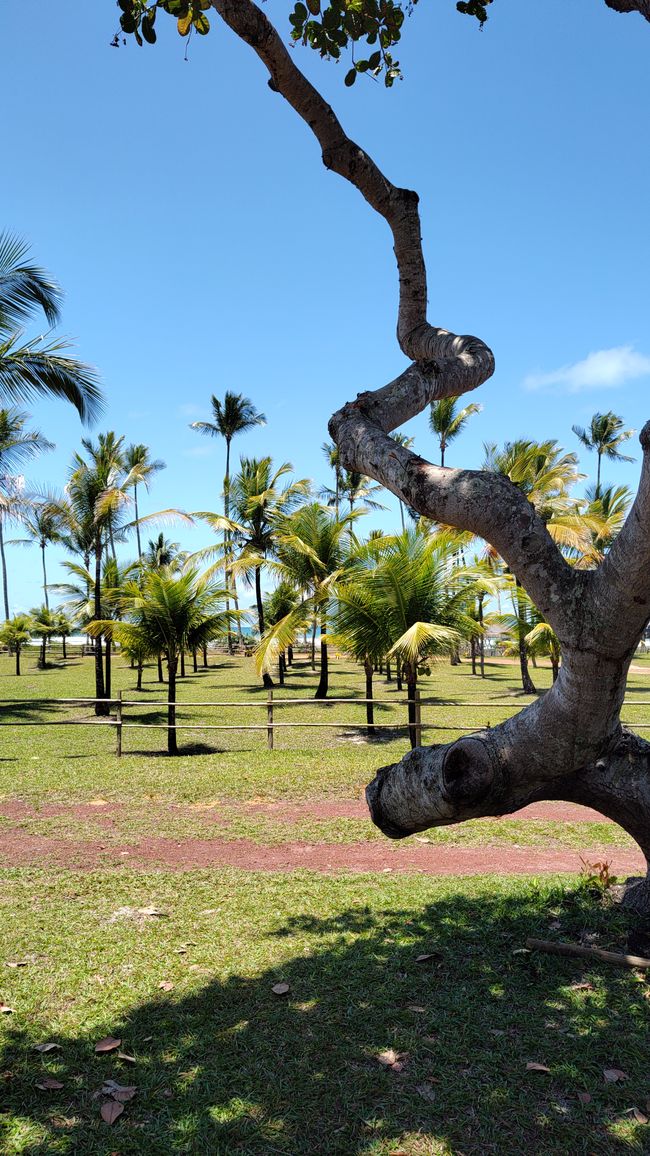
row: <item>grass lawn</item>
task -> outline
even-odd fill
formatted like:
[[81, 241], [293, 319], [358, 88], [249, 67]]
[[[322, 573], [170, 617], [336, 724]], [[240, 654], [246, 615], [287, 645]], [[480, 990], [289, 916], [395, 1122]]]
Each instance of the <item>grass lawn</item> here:
[[[522, 952], [527, 935], [577, 939], [624, 951], [634, 924], [575, 879], [439, 878], [418, 875], [266, 874], [233, 870], [71, 872], [50, 867], [0, 871], [0, 1001], [14, 1010], [0, 1014], [0, 1152], [5, 1156], [116, 1156], [318, 1154], [373, 1156], [548, 1156], [650, 1153], [650, 1086], [649, 987], [643, 974]], [[318, 818], [318, 801], [354, 802], [377, 767], [407, 750], [405, 732], [384, 732], [371, 741], [348, 725], [363, 718], [364, 706], [309, 704], [285, 708], [291, 720], [340, 719], [340, 728], [279, 731], [274, 752], [266, 750], [265, 733], [201, 732], [182, 737], [182, 757], [166, 758], [163, 731], [125, 731], [125, 758], [117, 760], [109, 727], [1, 727], [0, 804], [18, 809], [0, 822], [31, 835], [52, 835], [80, 844], [100, 838], [106, 845], [156, 834], [176, 838], [248, 838], [264, 844], [298, 840], [338, 843], [383, 838], [364, 818]], [[422, 683], [422, 697], [473, 703], [465, 707], [425, 706], [423, 716], [443, 738], [499, 719], [521, 702], [515, 666], [493, 663], [487, 680], [472, 679], [466, 662], [458, 669], [440, 663]], [[426, 834], [433, 841], [486, 847], [486, 866], [499, 846], [562, 847], [624, 845], [628, 838], [614, 825], [523, 820], [479, 821]], [[93, 694], [92, 661], [77, 659], [40, 673], [30, 652], [18, 680], [7, 657], [0, 657], [0, 699], [30, 699], [2, 707], [2, 721], [93, 717], [83, 707], [46, 707], [39, 699]], [[184, 717], [207, 721], [265, 720], [265, 695], [248, 660], [224, 660], [183, 682], [183, 700], [240, 699], [260, 706], [235, 710], [187, 708]], [[339, 660], [333, 664], [332, 694], [362, 697], [360, 669]], [[112, 1126], [100, 1117], [112, 1100], [100, 1091], [106, 1079], [137, 1089]], [[317, 678], [303, 661], [275, 697], [313, 694]], [[134, 717], [158, 719], [162, 712], [145, 704], [161, 694], [151, 670]], [[310, 814], [294, 822], [255, 806], [313, 804]], [[113, 683], [134, 698], [134, 674], [117, 659]], [[133, 1061], [93, 1051], [95, 1043], [110, 1034]], [[645, 672], [631, 675], [631, 696], [644, 701], [650, 686]], [[110, 823], [99, 819], [102, 807], [75, 814], [75, 805], [109, 802]], [[378, 719], [402, 720], [404, 710], [390, 704]], [[396, 689], [377, 678], [377, 694], [396, 699]], [[627, 717], [642, 723], [648, 714], [644, 706], [628, 708]], [[650, 941], [639, 939], [630, 948], [650, 953]], [[539, 686], [548, 686], [551, 671], [538, 670]], [[280, 981], [290, 985], [284, 997], [271, 991]], [[604, 1078], [606, 1069], [626, 1073], [613, 1082]], [[46, 1052], [34, 1050], [42, 1042], [60, 1045]]]
[[[2, 997], [14, 1010], [0, 1018], [2, 1102], [0, 1149], [4, 1154], [206, 1154], [255, 1153], [418, 1154], [648, 1153], [648, 1129], [629, 1110], [645, 1115], [650, 1090], [649, 987], [640, 973], [521, 952], [527, 934], [575, 939], [588, 928], [593, 942], [605, 947], [624, 948], [627, 930], [620, 914], [568, 883], [494, 879], [437, 881], [419, 878], [288, 876], [196, 872], [193, 876], [76, 874], [4, 873], [0, 898], [3, 932]], [[103, 1097], [93, 1098], [107, 1078], [138, 1090], [112, 1127], [99, 1117]], [[110, 1034], [136, 1063], [93, 1052], [95, 1043]], [[61, 1048], [41, 1055], [34, 1046], [50, 1041]], [[602, 1073], [612, 1068], [626, 1074], [613, 1084]], [[279, 981], [291, 985], [286, 997], [271, 992]], [[137, 913], [152, 906], [166, 913], [162, 918]], [[47, 1078], [60, 1082], [61, 1088], [38, 1088]], [[527, 1063], [543, 1064], [549, 1071], [527, 1070]]]

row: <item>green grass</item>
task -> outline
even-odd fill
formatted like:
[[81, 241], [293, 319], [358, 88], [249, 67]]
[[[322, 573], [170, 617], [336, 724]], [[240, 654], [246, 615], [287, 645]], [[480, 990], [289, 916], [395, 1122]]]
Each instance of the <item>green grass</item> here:
[[[648, 1130], [634, 1121], [627, 1109], [646, 1109], [650, 1055], [647, 984], [634, 972], [519, 952], [528, 934], [576, 939], [587, 932], [600, 947], [625, 948], [626, 926], [622, 916], [585, 892], [555, 881], [397, 879], [384, 877], [265, 876], [234, 872], [106, 876], [4, 872], [0, 897], [3, 938], [2, 997], [15, 1011], [0, 1018], [2, 1099], [0, 1150], [5, 1154], [80, 1154], [164, 1156], [169, 1153], [215, 1154], [413, 1154], [599, 1154], [648, 1152]], [[114, 1127], [102, 1123], [94, 1093], [107, 1077], [139, 1089]], [[93, 1053], [96, 1040], [116, 1034], [136, 1065]], [[376, 1057], [390, 1049], [407, 1057], [400, 1072], [384, 1067]], [[602, 1075], [605, 1068], [622, 1068], [629, 1079], [609, 1085]], [[138, 916], [132, 909], [154, 905], [168, 914], [164, 919]], [[46, 1075], [62, 1081], [62, 1090], [42, 1091], [34, 1085]], [[288, 998], [276, 998], [270, 988], [281, 980], [291, 984]], [[62, 1050], [39, 1056], [34, 1045], [57, 1041]], [[526, 1062], [544, 1063], [551, 1073], [527, 1072]], [[435, 959], [417, 964], [418, 954], [439, 951]], [[10, 970], [3, 964], [21, 960], [28, 965]], [[580, 1092], [590, 1093], [591, 1103], [579, 1103]]]

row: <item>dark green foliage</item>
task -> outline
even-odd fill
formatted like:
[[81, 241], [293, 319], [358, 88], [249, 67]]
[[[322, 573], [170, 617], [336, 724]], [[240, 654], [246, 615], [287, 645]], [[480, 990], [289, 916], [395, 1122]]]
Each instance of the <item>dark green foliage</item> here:
[[[390, 88], [401, 75], [399, 63], [391, 53], [400, 38], [405, 15], [410, 15], [418, 0], [329, 0], [329, 4], [316, 0], [297, 0], [289, 16], [291, 39], [315, 50], [324, 58], [338, 60], [343, 52], [352, 51], [352, 67], [346, 72], [344, 83], [349, 87], [353, 85], [358, 73], [369, 73], [375, 78], [383, 75], [385, 85]], [[121, 11], [120, 22], [121, 33], [134, 36], [140, 46], [146, 41], [152, 45], [156, 40], [155, 21], [157, 10], [161, 9], [176, 19], [178, 33], [185, 38], [193, 31], [206, 35], [211, 27], [204, 10], [211, 8], [208, 0], [116, 0]], [[458, 11], [476, 18], [482, 26], [487, 19], [487, 7], [493, 0], [468, 0], [455, 4]], [[354, 49], [357, 44], [367, 46], [370, 51], [367, 57], [355, 60]], [[114, 47], [119, 45], [118, 33], [113, 41]]]

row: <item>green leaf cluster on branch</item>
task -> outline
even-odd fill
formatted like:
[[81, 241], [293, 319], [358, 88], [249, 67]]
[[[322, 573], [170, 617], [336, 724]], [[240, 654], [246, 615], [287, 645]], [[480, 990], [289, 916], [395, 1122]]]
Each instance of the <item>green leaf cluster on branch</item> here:
[[[319, 0], [297, 0], [289, 17], [292, 40], [317, 50], [321, 57], [338, 60], [343, 51], [352, 50], [352, 66], [345, 75], [345, 85], [351, 87], [359, 74], [368, 73], [375, 78], [382, 75], [387, 88], [401, 75], [399, 63], [392, 55], [392, 50], [399, 41], [405, 16], [411, 13], [418, 0], [330, 0], [324, 3]], [[121, 11], [120, 26], [122, 33], [133, 36], [141, 47], [145, 41], [153, 45], [156, 41], [155, 21], [159, 8], [176, 19], [179, 34], [185, 37], [193, 31], [205, 36], [211, 28], [205, 11], [211, 7], [211, 0], [116, 0]], [[458, 0], [457, 11], [478, 18], [481, 25], [487, 20], [487, 6], [493, 0]], [[373, 50], [361, 59], [355, 59], [356, 44], [362, 44]], [[112, 43], [118, 45], [117, 35]]]

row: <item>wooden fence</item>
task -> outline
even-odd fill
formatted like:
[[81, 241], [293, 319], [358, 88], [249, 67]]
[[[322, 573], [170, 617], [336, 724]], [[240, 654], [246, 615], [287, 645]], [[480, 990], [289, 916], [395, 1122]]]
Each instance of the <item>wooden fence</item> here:
[[[423, 699], [416, 689], [415, 699], [397, 698], [275, 698], [270, 688], [265, 699], [254, 701], [180, 701], [175, 704], [177, 712], [186, 708], [206, 708], [262, 710], [266, 712], [266, 720], [259, 723], [233, 724], [146, 722], [128, 721], [128, 710], [133, 707], [167, 709], [168, 701], [146, 701], [124, 698], [121, 690], [116, 698], [53, 698], [0, 700], [0, 709], [26, 705], [32, 707], [78, 705], [93, 707], [99, 703], [114, 709], [114, 717], [99, 717], [91, 719], [52, 719], [0, 721], [0, 727], [69, 726], [106, 726], [116, 730], [116, 754], [121, 758], [123, 731], [130, 729], [160, 729], [164, 730], [266, 732], [268, 750], [274, 750], [274, 734], [276, 730], [306, 728], [350, 729], [374, 732], [381, 730], [404, 730], [411, 726], [415, 729], [416, 745], [421, 745], [423, 731], [430, 730], [469, 733], [491, 728], [491, 719], [483, 727], [463, 727], [422, 720], [422, 706], [429, 706], [449, 710], [473, 708], [489, 708], [491, 712], [520, 710], [522, 705], [520, 701], [471, 700], [451, 701], [433, 698]], [[401, 722], [379, 722], [339, 720], [286, 722], [275, 719], [278, 709], [298, 705], [309, 705], [313, 707], [332, 706], [336, 703], [363, 707], [369, 704], [376, 706], [414, 706], [413, 719]], [[641, 700], [625, 699], [622, 706], [646, 706], [650, 704]], [[629, 723], [635, 730], [650, 729], [650, 723]]]

